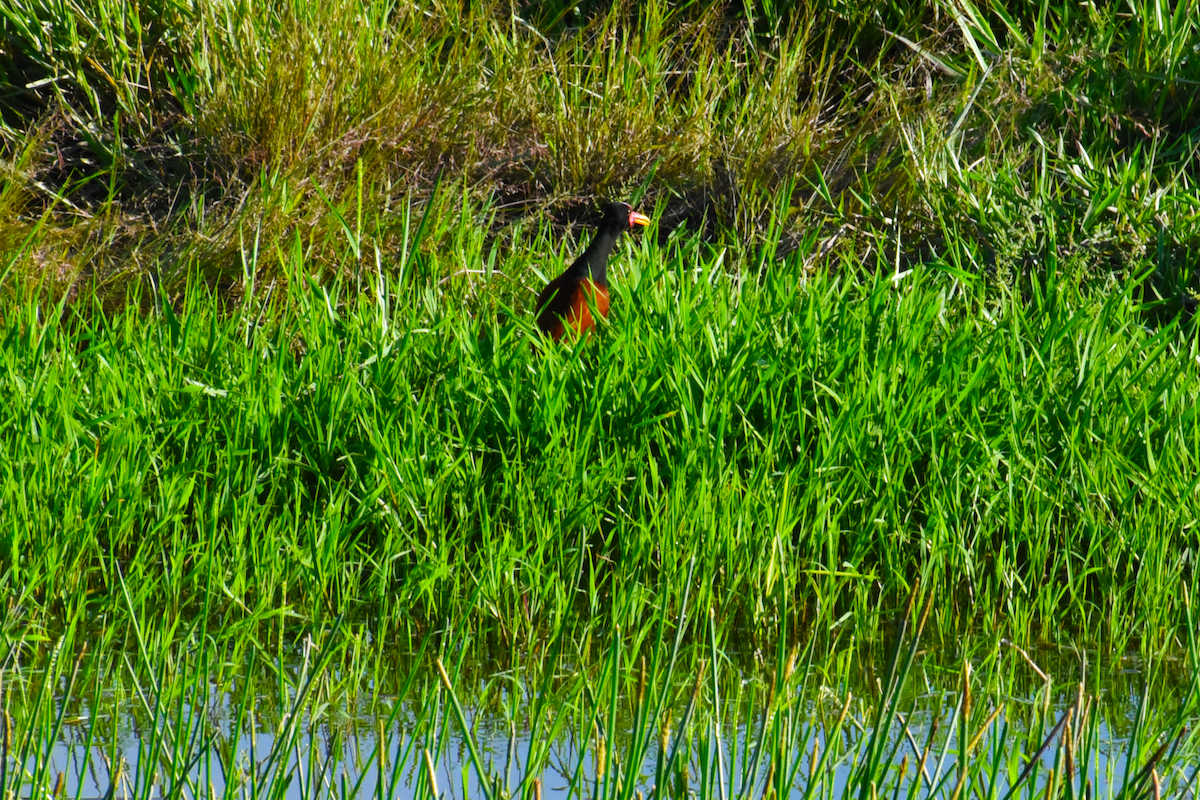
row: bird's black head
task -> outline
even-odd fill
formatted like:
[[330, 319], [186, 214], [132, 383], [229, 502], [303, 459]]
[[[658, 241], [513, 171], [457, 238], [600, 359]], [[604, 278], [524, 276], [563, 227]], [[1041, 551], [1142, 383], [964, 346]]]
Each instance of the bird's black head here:
[[636, 227], [649, 225], [650, 221], [648, 217], [633, 210], [629, 203], [619, 202], [606, 202], [603, 206], [604, 217], [600, 225], [600, 229], [617, 233], [631, 231]]
[[607, 202], [602, 205], [603, 216], [597, 228], [596, 234], [586, 249], [564, 274], [572, 278], [580, 278], [589, 277], [600, 285], [606, 285], [606, 264], [620, 234], [631, 230], [635, 227], [649, 225], [649, 218], [633, 210], [629, 204], [621, 202]]

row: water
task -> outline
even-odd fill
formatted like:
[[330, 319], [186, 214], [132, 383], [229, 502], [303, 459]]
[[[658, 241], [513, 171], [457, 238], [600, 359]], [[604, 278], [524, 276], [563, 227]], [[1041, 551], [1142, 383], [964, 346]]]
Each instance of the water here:
[[[365, 703], [334, 708], [309, 695], [292, 731], [288, 714], [272, 713], [270, 703], [257, 713], [242, 713], [231, 694], [206, 698], [202, 706], [176, 702], [154, 713], [152, 701], [82, 703], [40, 759], [30, 754], [23, 763], [31, 775], [48, 766], [46, 786], [60, 779], [66, 796], [78, 798], [265, 797], [304, 800], [320, 797], [427, 797], [430, 771], [440, 796], [452, 798], [485, 797], [469, 746], [447, 695], [431, 690], [418, 697], [384, 703], [372, 712]], [[663, 767], [677, 743], [678, 723], [671, 726], [667, 753], [660, 748], [660, 726], [646, 722], [647, 749], [633, 752], [634, 720], [627, 711], [618, 712], [615, 736], [603, 735], [610, 712], [603, 694], [594, 715], [577, 691], [543, 710], [544, 725], [562, 724], [552, 735], [545, 726], [532, 738], [529, 700], [535, 691], [505, 679], [514, 692], [497, 693], [487, 711], [468, 708], [464, 712], [493, 797], [539, 795], [544, 798], [609, 796], [636, 761], [635, 789], [647, 796], [661, 783], [666, 793], [705, 797], [760, 797], [772, 768], [769, 750], [754, 767], [760, 739], [784, 755], [775, 766], [786, 776], [787, 796], [801, 798], [815, 780], [829, 797], [845, 796], [856, 767], [866, 758], [873, 718], [854, 700], [843, 722], [837, 725], [845, 694], [829, 686], [790, 698], [790, 709], [771, 714], [764, 738], [762, 711], [730, 710], [729, 699], [720, 719], [705, 710], [695, 714], [675, 765]], [[957, 690], [942, 689], [913, 695], [908, 735], [897, 722], [888, 729], [884, 759], [891, 765], [884, 782], [906, 792], [918, 780], [917, 797], [952, 797], [958, 779]], [[1052, 722], [1031, 735], [1027, 724], [1045, 698], [1036, 694], [974, 699], [983, 715], [1004, 704], [970, 758], [971, 785], [1003, 795], [1027, 756], [1036, 753], [1044, 737], [1076, 700], [1064, 690], [1052, 702]], [[1138, 692], [1115, 696], [1108, 691], [1101, 716], [1091, 704], [1092, 742], [1072, 752], [1077, 788], [1090, 779], [1093, 797], [1107, 797], [1137, 771], [1128, 765], [1129, 732], [1138, 707]], [[1051, 769], [1063, 770], [1062, 732], [1037, 757], [1041, 769], [1021, 789], [1021, 796], [1044, 796]], [[814, 746], [818, 759], [833, 745], [836, 755], [812, 775]], [[671, 708], [671, 719], [682, 720], [687, 712], [686, 700]], [[917, 767], [928, 740], [933, 742], [923, 772]], [[1184, 766], [1178, 774], [1194, 780], [1195, 766]], [[20, 797], [30, 797], [29, 778]]]

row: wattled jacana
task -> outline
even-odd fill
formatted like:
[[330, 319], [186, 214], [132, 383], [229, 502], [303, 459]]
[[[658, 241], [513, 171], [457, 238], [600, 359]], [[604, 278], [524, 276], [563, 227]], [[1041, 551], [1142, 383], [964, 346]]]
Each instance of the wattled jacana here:
[[608, 202], [603, 205], [603, 216], [593, 239], [585, 251], [560, 275], [548, 283], [537, 298], [537, 326], [555, 341], [560, 340], [568, 328], [581, 334], [595, 327], [592, 306], [602, 317], [607, 317], [609, 306], [609, 295], [606, 277], [607, 262], [620, 234], [649, 224], [649, 218], [633, 210], [629, 204], [622, 202]]

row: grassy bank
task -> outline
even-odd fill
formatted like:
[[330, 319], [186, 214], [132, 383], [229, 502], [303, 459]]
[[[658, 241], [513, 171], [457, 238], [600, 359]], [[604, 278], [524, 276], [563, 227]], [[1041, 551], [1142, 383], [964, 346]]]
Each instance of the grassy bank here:
[[[100, 607], [122, 618], [117, 576], [137, 577], [138, 603], [186, 615], [214, 603], [244, 621], [292, 610], [304, 619], [355, 608], [415, 637], [449, 614], [519, 637], [610, 606], [618, 623], [691, 590], [728, 625], [755, 630], [780, 590], [811, 609], [804, 623], [820, 628], [845, 614], [871, 629], [923, 575], [940, 597], [933, 629], [945, 637], [982, 625], [1024, 642], [1068, 637], [1113, 650], [1166, 647], [1180, 632], [1182, 585], [1195, 593], [1196, 346], [1191, 326], [1197, 66], [1190, 49], [1200, 10], [1049, 5], [750, 9], [656, 5], [430, 8], [408, 5], [64, 7], [9, 3], [2, 16], [10, 102], [4, 109], [4, 309], [5, 501], [13, 594], [7, 625], [49, 632]], [[617, 268], [613, 322], [592, 345], [532, 356], [527, 321], [533, 292], [577, 249], [578, 222], [596, 193], [632, 197], [658, 221]], [[679, 576], [694, 557], [704, 578], [687, 587]]]
[[[271, 6], [90, 3], [55, 5], [12, 0], [0, 12], [1, 64], [9, 79], [0, 127], [5, 167], [0, 216], [21, 221], [0, 233], [10, 287], [15, 280], [122, 302], [127, 292], [162, 285], [177, 294], [198, 270], [216, 291], [235, 294], [244, 288], [247, 242], [290, 247], [294, 236], [327, 271], [344, 270], [343, 223], [380, 248], [390, 272], [402, 250], [409, 197], [453, 217], [465, 197], [492, 210], [482, 223], [488, 243], [521, 247], [520, 232], [551, 222], [560, 228], [577, 222], [595, 196], [631, 196], [658, 210], [662, 235], [679, 227], [734, 249], [784, 255], [812, 234], [829, 250], [868, 259], [882, 249], [909, 265], [957, 251], [969, 271], [995, 270], [1013, 285], [1055, 260], [1099, 278], [1128, 282], [1152, 266], [1145, 296], [1180, 302], [1194, 285], [1196, 100], [1200, 74], [1193, 50], [1200, 14], [1191, 4], [1130, 3], [1117, 7], [1067, 3], [887, 3], [720, 6], [712, 4], [368, 4], [341, 2]], [[433, 196], [439, 174], [457, 183], [458, 197], [440, 204]], [[537, 286], [527, 268], [512, 276], [523, 291]], [[451, 242], [431, 237], [422, 252], [444, 252]], [[47, 220], [28, 241], [30, 223]]]
[[[1116, 650], [1167, 647], [1183, 629], [1182, 586], [1194, 596], [1197, 352], [1190, 326], [1147, 327], [1129, 294], [1047, 278], [1030, 299], [940, 262], [896, 276], [882, 263], [808, 272], [805, 252], [756, 269], [689, 236], [659, 248], [650, 237], [635, 244], [613, 284], [614, 316], [594, 340], [537, 353], [527, 315], [509, 316], [492, 287], [500, 277], [395, 279], [380, 273], [315, 282], [300, 247], [275, 254], [290, 289], [259, 284], [230, 310], [200, 285], [185, 293], [182, 307], [152, 296], [113, 315], [26, 301], [4, 330], [5, 503], [10, 626], [51, 631], [64, 619], [128, 616], [119, 580], [132, 587], [138, 616], [155, 609], [185, 618], [203, 609], [248, 622], [292, 611], [306, 618], [359, 610], [385, 628], [417, 636], [449, 616], [521, 639], [600, 612], [631, 626], [653, 608], [674, 608], [684, 591], [725, 625], [757, 630], [780, 592], [807, 609], [805, 623], [822, 629], [847, 613], [864, 632], [888, 617], [920, 576], [939, 598], [930, 628], [948, 638], [982, 627], [1024, 643], [1069, 639]], [[445, 258], [486, 261], [469, 218], [443, 234], [462, 243]], [[495, 272], [514, 273], [527, 255], [496, 260]], [[450, 269], [431, 254], [423, 265], [434, 277]]]

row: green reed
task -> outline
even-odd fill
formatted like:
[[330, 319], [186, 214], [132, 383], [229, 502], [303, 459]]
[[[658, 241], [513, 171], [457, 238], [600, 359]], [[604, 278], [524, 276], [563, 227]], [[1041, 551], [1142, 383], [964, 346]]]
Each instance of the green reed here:
[[[1168, 648], [1183, 634], [1180, 586], [1196, 591], [1187, 549], [1194, 509], [1196, 345], [1189, 325], [1148, 326], [1130, 294], [1049, 276], [1029, 297], [937, 261], [901, 275], [873, 265], [810, 273], [804, 250], [759, 271], [693, 238], [676, 237], [663, 249], [644, 238], [626, 251], [613, 279], [613, 317], [591, 341], [536, 348], [526, 307], [505, 304], [507, 258], [497, 257], [495, 274], [436, 279], [460, 253], [419, 255], [402, 283], [364, 259], [360, 272], [316, 283], [300, 248], [277, 251], [289, 287], [255, 284], [232, 310], [199, 284], [175, 303], [160, 295], [113, 312], [25, 300], [10, 312], [2, 338], [6, 461], [0, 467], [12, 568], [2, 578], [13, 601], [8, 623], [53, 639], [70, 621], [105, 617], [104, 637], [128, 643], [130, 618], [163, 614], [165, 645], [197, 614], [226, 618], [228, 635], [344, 612], [412, 637], [448, 616], [516, 640], [604, 611], [616, 626], [633, 626], [653, 607], [676, 608], [686, 591], [723, 626], [754, 632], [767, 620], [763, 599], [783, 590], [808, 610], [803, 622], [820, 630], [846, 615], [871, 629], [923, 575], [944, 599], [933, 611], [932, 630], [946, 638], [982, 625], [1022, 642], [1071, 638], [1114, 652]], [[450, 236], [485, 259], [467, 221], [432, 222], [426, 236]], [[472, 297], [492, 298], [481, 313], [469, 313]]]
[[[1, 677], [8, 734], [4, 742], [2, 790], [13, 796], [80, 796], [86, 785], [127, 796], [281, 797], [444, 796], [447, 791], [494, 798], [553, 796], [631, 797], [865, 797], [892, 795], [1031, 797], [1042, 796], [1144, 797], [1185, 794], [1196, 783], [1195, 735], [1187, 729], [1200, 694], [1196, 679], [1157, 688], [1153, 669], [1136, 699], [1105, 703], [1086, 685], [1044, 673], [1029, 653], [1007, 646], [992, 665], [964, 663], [960, 677], [928, 693], [931, 663], [919, 640], [936, 598], [915, 593], [900, 614], [884, 670], [873, 680], [862, 680], [879, 662], [848, 658], [839, 665], [814, 659], [816, 639], [796, 640], [788, 633], [790, 612], [781, 605], [776, 649], [749, 673], [733, 664], [728, 642], [710, 616], [654, 612], [655, 634], [641, 638], [591, 625], [599, 649], [591, 659], [567, 643], [568, 630], [515, 657], [485, 681], [474, 676], [469, 640], [440, 635], [426, 639], [427, 650], [400, 669], [374, 667], [362, 631], [340, 618], [293, 636], [280, 654], [255, 653], [247, 662], [231, 662], [198, 626], [193, 645], [150, 658], [82, 650], [75, 659], [55, 659], [34, 670], [8, 660]], [[1025, 673], [1037, 688], [1025, 694], [1010, 679]], [[1174, 694], [1171, 702], [1152, 701], [1163, 688]]]

